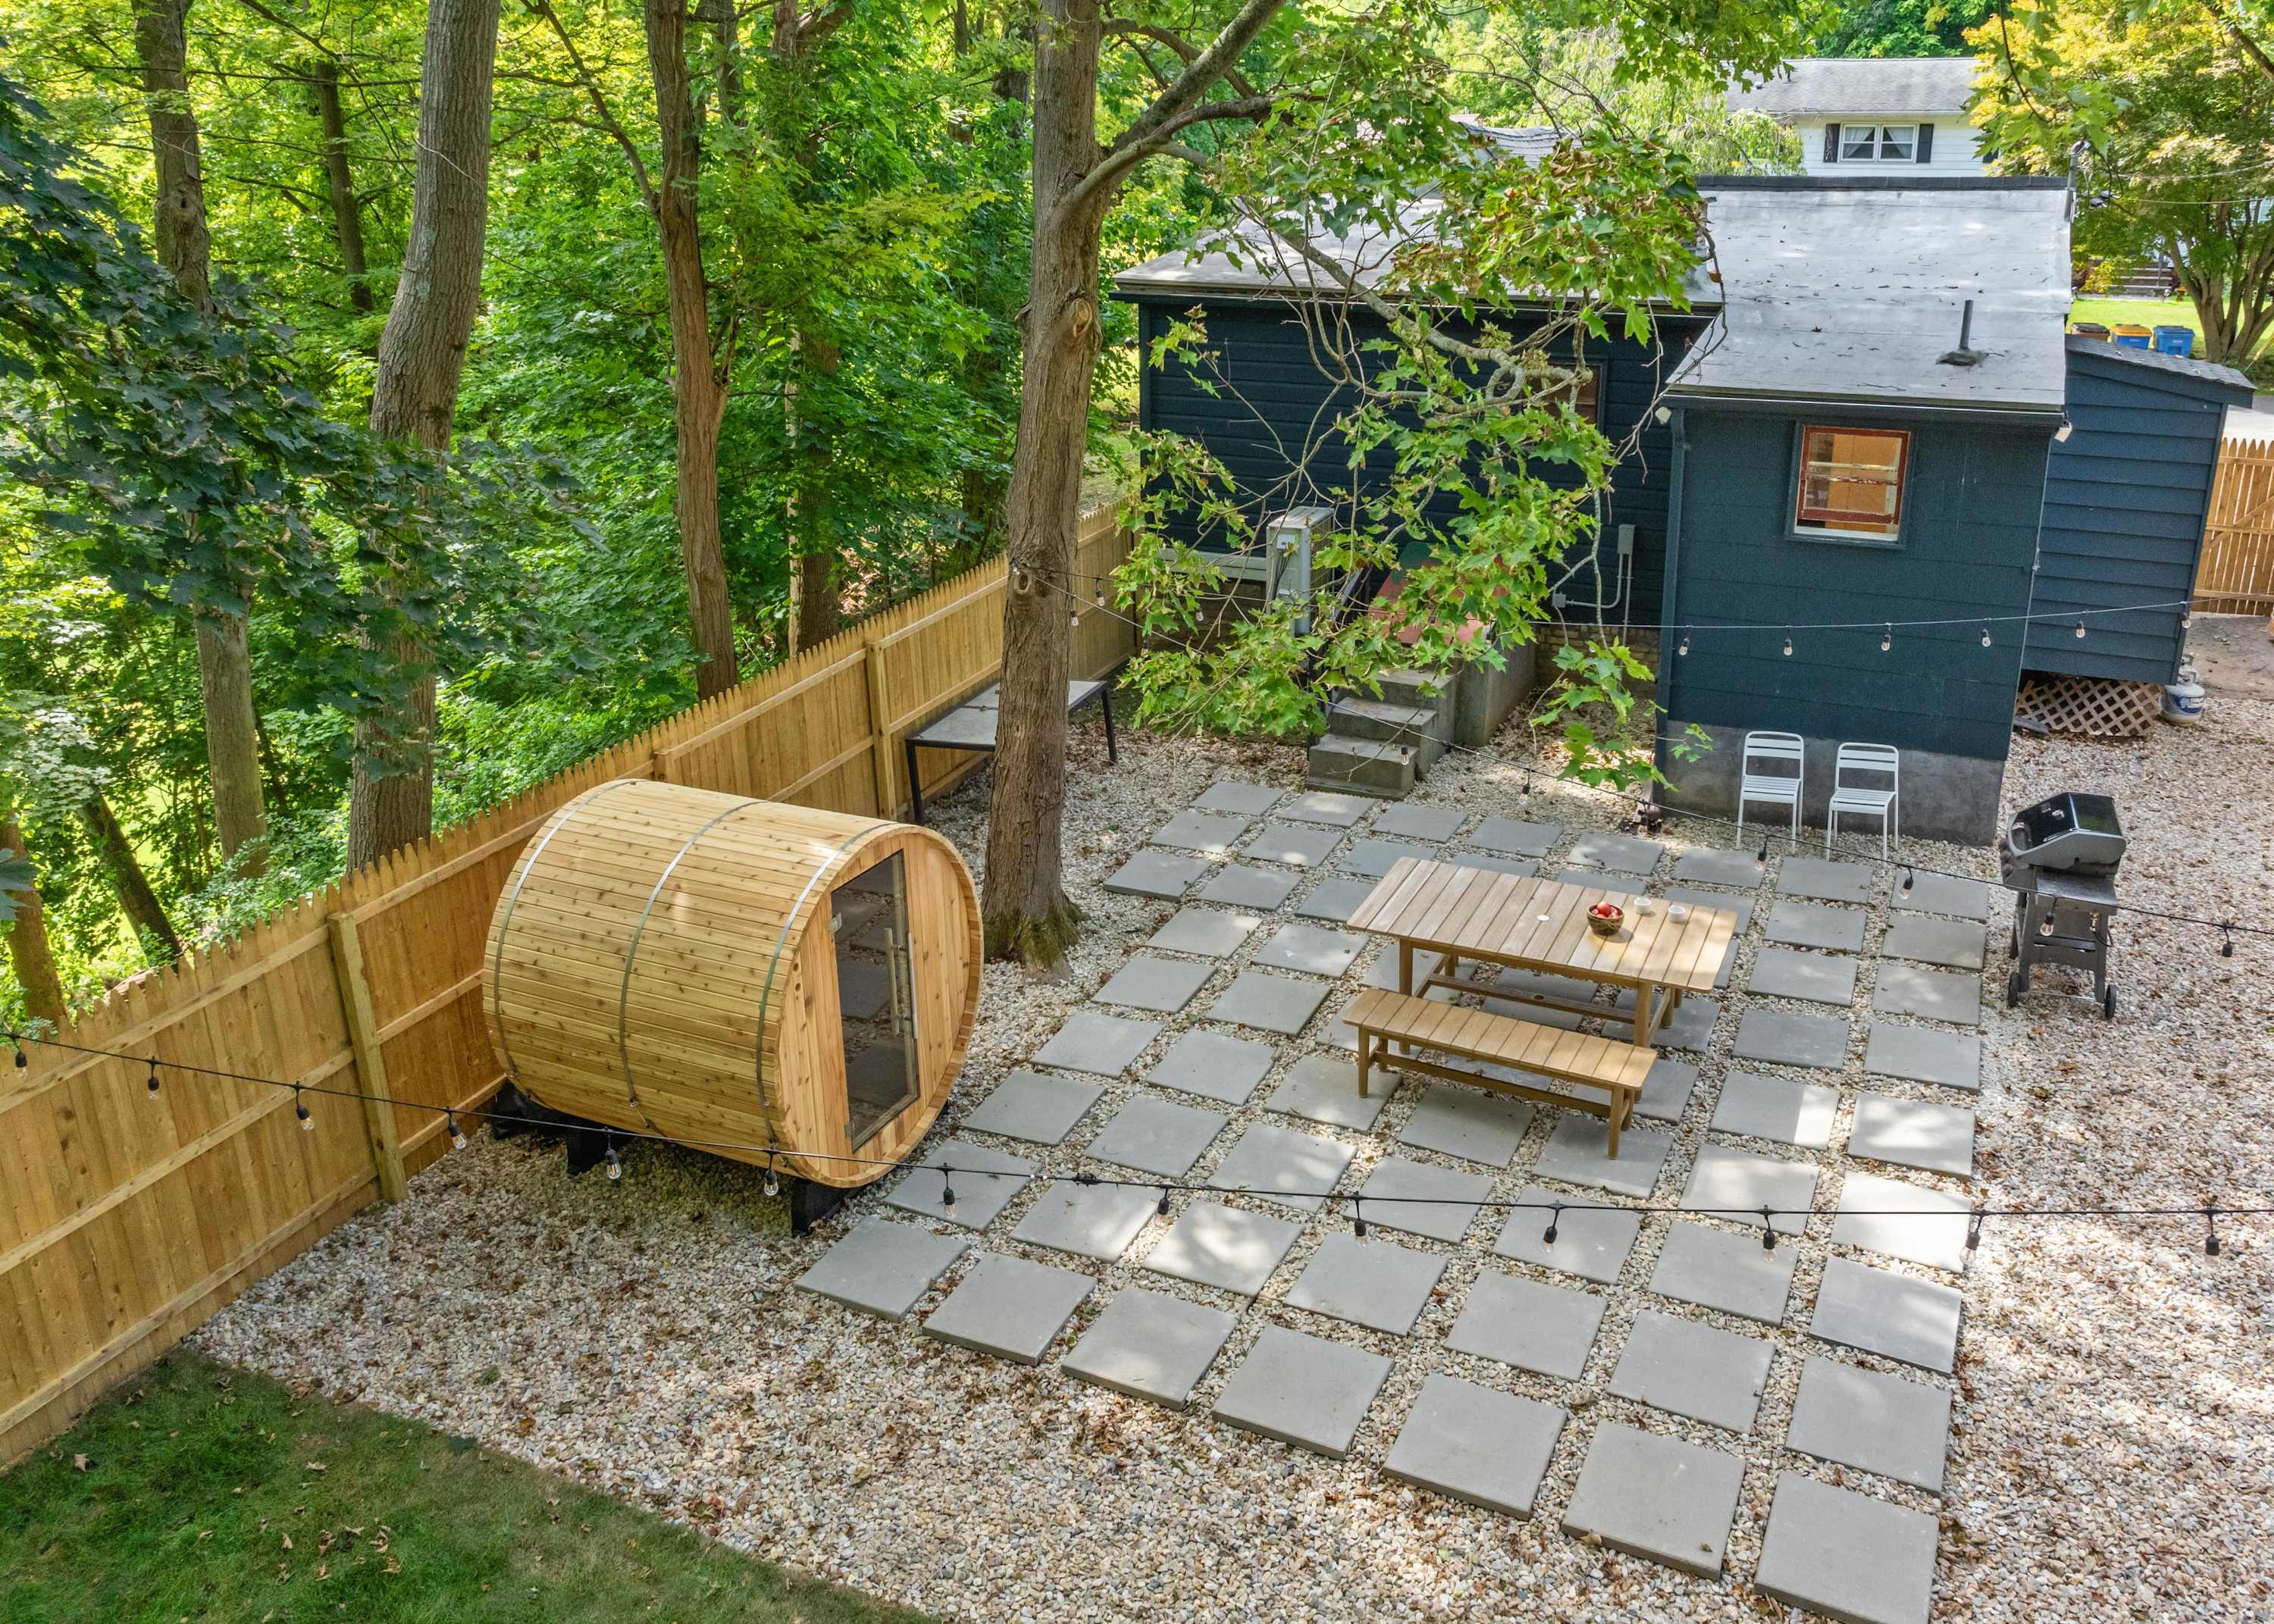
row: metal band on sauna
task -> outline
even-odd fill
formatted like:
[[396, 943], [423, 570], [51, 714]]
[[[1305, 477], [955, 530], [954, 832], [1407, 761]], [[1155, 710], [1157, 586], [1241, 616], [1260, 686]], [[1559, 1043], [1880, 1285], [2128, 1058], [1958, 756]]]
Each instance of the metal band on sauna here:
[[847, 835], [834, 847], [816, 868], [786, 916], [769, 961], [757, 1015], [758, 1041], [755, 1048], [754, 1081], [770, 1141], [775, 1137], [770, 1106], [765, 1094], [764, 1033], [779, 959], [792, 929], [817, 883], [832, 870], [833, 865], [855, 842], [890, 824], [891, 820], [877, 819]]
[[502, 957], [515, 910], [529, 878], [547, 844], [571, 822], [568, 815], [584, 803], [639, 779], [615, 779], [596, 786], [572, 799], [549, 817], [549, 825], [522, 861], [512, 889], [502, 903], [497, 928], [491, 975], [491, 1015], [499, 1049], [505, 1061], [508, 1079], [519, 1084], [518, 1067], [507, 1036], [501, 994], [501, 969]]
[[668, 1139], [650, 1119], [638, 1097], [635, 1075], [629, 1051], [628, 1001], [636, 957], [654, 906], [677, 868], [701, 838], [721, 822], [761, 802], [747, 799], [718, 813], [697, 828], [685, 840], [659, 876], [627, 944], [619, 992], [618, 1046], [629, 1102], [650, 1132]]

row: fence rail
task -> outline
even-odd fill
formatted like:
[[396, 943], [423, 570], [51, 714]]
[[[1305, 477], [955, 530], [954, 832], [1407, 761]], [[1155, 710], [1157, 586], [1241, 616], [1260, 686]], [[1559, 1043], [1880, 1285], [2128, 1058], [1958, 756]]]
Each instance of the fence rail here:
[[[619, 745], [471, 822], [390, 856], [79, 1016], [65, 1039], [183, 1064], [327, 1085], [435, 1106], [478, 1106], [502, 1080], [482, 1020], [480, 955], [493, 902], [523, 842], [560, 804], [605, 779], [634, 775], [856, 813], [897, 816], [908, 803], [901, 744], [907, 733], [998, 674], [1005, 566], [998, 560], [942, 584]], [[445, 1121], [432, 1110], [325, 1101], [303, 1132], [288, 1091], [215, 1079], [175, 1079], [150, 1095], [146, 1065], [33, 1046], [31, 1064], [0, 1085], [0, 1464], [38, 1447], [244, 1289], [442, 1154]], [[1133, 651], [1126, 622], [1091, 608], [1073, 629], [1073, 670], [1104, 675]], [[1117, 509], [1083, 521], [1074, 568], [1101, 576], [1127, 556]], [[926, 798], [945, 792], [986, 758], [935, 751], [919, 762]]]
[[2227, 440], [2223, 445], [2206, 522], [2205, 538], [2193, 594], [2193, 607], [2206, 613], [2274, 613], [2274, 442]]

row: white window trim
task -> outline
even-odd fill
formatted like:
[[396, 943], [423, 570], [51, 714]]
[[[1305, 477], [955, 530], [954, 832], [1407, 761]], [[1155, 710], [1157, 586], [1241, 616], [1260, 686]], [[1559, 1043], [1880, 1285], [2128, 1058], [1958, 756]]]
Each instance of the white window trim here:
[[1870, 124], [1841, 125], [1839, 137], [1837, 163], [1888, 162], [1907, 163], [1915, 162], [1918, 125], [1915, 123], [1902, 125]]

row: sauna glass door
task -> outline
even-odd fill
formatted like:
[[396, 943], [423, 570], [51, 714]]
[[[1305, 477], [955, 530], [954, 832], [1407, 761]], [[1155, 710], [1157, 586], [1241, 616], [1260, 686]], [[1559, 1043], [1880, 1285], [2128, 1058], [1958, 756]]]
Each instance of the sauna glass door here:
[[848, 1141], [856, 1149], [917, 1099], [919, 1072], [905, 869], [902, 855], [896, 853], [838, 886], [832, 895], [830, 929], [833, 936], [847, 1080]]

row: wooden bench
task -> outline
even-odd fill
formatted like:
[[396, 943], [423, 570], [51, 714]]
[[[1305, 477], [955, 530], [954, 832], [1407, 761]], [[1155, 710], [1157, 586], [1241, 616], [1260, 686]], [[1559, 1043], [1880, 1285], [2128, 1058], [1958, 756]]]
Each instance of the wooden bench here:
[[[1608, 1124], [1608, 1152], [1616, 1157], [1621, 1131], [1629, 1121], [1657, 1051], [1633, 1043], [1552, 1027], [1501, 1014], [1377, 989], [1365, 990], [1344, 1011], [1343, 1019], [1358, 1032], [1358, 1081], [1361, 1097], [1368, 1093], [1369, 1069], [1376, 1062], [1604, 1116]], [[1512, 1067], [1607, 1094], [1604, 1103], [1505, 1080], [1406, 1055], [1392, 1055], [1392, 1043], [1432, 1049], [1494, 1064]]]

